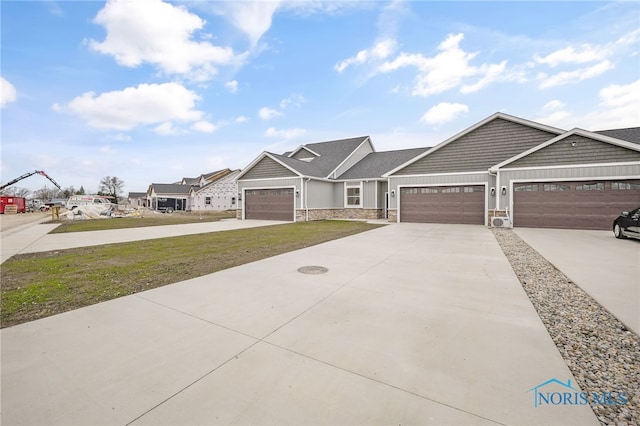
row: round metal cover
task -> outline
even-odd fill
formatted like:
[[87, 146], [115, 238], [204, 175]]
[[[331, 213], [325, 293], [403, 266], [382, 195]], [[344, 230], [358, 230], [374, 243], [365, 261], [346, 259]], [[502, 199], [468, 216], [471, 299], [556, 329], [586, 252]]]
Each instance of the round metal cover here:
[[322, 274], [328, 272], [328, 269], [324, 267], [320, 266], [304, 266], [299, 268], [298, 267], [298, 272], [306, 274]]

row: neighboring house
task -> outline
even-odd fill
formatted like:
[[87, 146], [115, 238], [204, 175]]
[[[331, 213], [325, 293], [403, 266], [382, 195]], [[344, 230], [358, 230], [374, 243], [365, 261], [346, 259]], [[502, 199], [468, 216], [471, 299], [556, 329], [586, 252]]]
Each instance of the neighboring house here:
[[148, 204], [147, 199], [147, 193], [143, 192], [129, 192], [127, 198], [127, 202], [128, 206], [130, 206], [134, 208], [147, 207]]
[[166, 212], [181, 211], [186, 211], [190, 210], [190, 193], [191, 185], [173, 184], [151, 183], [147, 192], [147, 198], [149, 201], [149, 207], [153, 210]]
[[367, 219], [384, 218], [386, 213], [387, 193], [387, 179], [381, 175], [428, 149], [423, 148], [376, 153], [368, 136], [347, 139], [302, 145], [293, 151], [281, 155], [268, 152], [263, 153], [241, 172], [238, 178], [238, 188], [240, 199], [238, 217], [242, 219], [301, 220], [317, 220], [331, 218], [346, 218]]
[[190, 192], [191, 202], [191, 209], [195, 211], [209, 211], [232, 210], [237, 209], [238, 203], [237, 186], [236, 177], [240, 174], [240, 170], [234, 170], [203, 185], [199, 186], [191, 186]]
[[183, 178], [179, 182], [170, 184], [156, 183], [151, 184], [146, 194], [148, 204], [153, 210], [164, 211], [188, 211], [211, 210], [222, 210], [235, 209], [237, 189], [235, 178], [240, 171], [231, 171], [229, 168], [202, 175], [195, 178]]
[[471, 224], [597, 229], [609, 229], [612, 221], [620, 212], [640, 205], [640, 127], [594, 132], [578, 129], [568, 131], [501, 113], [496, 113], [432, 148], [383, 152], [375, 152], [369, 136], [303, 145], [283, 155], [264, 152], [239, 174], [238, 178], [239, 204], [238, 217], [242, 219], [313, 220], [328, 218], [387, 218], [393, 222], [466, 223]]

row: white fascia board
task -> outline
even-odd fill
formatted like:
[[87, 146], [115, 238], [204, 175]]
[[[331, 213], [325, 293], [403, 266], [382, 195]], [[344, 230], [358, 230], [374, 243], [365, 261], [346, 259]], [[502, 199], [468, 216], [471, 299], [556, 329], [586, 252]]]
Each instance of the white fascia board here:
[[267, 157], [271, 159], [296, 174], [297, 176], [302, 177], [303, 175], [299, 172], [286, 164], [280, 161], [268, 152], [265, 151], [259, 156], [251, 163], [244, 169], [240, 173], [236, 179], [236, 180], [240, 180], [242, 176], [263, 159]]
[[607, 143], [640, 152], [640, 145], [630, 142], [592, 132], [579, 128], [575, 128], [571, 130], [515, 156], [500, 163], [494, 166], [489, 169], [491, 173], [496, 173], [498, 169], [538, 151], [564, 139], [570, 136], [575, 135], [581, 136], [602, 142]]
[[367, 142], [369, 142], [373, 150], [373, 146], [371, 143], [370, 138], [368, 135], [358, 146], [358, 147], [351, 152], [344, 160], [329, 173], [326, 177], [327, 179], [331, 178], [331, 176], [335, 174], [338, 169], [349, 159], [353, 156], [355, 152]]
[[287, 156], [290, 158], [291, 158], [298, 152], [302, 149], [303, 149], [313, 154], [317, 157], [320, 157], [321, 155], [315, 152], [309, 148], [305, 145], [301, 145], [293, 151]]
[[483, 120], [460, 132], [414, 158], [399, 166], [382, 176], [387, 177], [413, 163], [459, 139], [469, 133], [479, 128], [496, 119], [502, 119], [526, 126], [553, 133], [560, 134], [564, 133], [564, 130], [542, 124], [503, 113], [497, 112]]

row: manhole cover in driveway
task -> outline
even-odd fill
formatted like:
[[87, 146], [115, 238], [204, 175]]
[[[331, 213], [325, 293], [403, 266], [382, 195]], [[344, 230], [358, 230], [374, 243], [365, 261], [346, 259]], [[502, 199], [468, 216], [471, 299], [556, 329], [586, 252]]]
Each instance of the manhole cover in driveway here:
[[304, 266], [299, 268], [298, 267], [298, 272], [306, 274], [322, 274], [328, 272], [328, 269], [324, 267], [320, 266]]

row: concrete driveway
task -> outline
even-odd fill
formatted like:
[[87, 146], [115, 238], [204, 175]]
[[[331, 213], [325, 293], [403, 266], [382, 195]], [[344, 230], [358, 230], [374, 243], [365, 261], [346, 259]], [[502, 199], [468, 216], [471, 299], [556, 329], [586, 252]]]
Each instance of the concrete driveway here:
[[621, 321], [636, 334], [640, 334], [640, 240], [617, 240], [610, 231], [576, 230], [515, 228], [515, 232], [526, 242], [581, 288]]
[[[575, 381], [546, 331], [490, 231], [484, 227], [413, 224], [394, 224], [386, 227], [194, 279], [2, 330], [2, 424], [168, 424], [310, 424], [324, 425], [423, 424], [598, 425], [590, 406], [559, 405], [534, 408], [532, 388], [552, 378]], [[308, 265], [325, 266], [327, 274], [303, 275], [296, 269]]]

